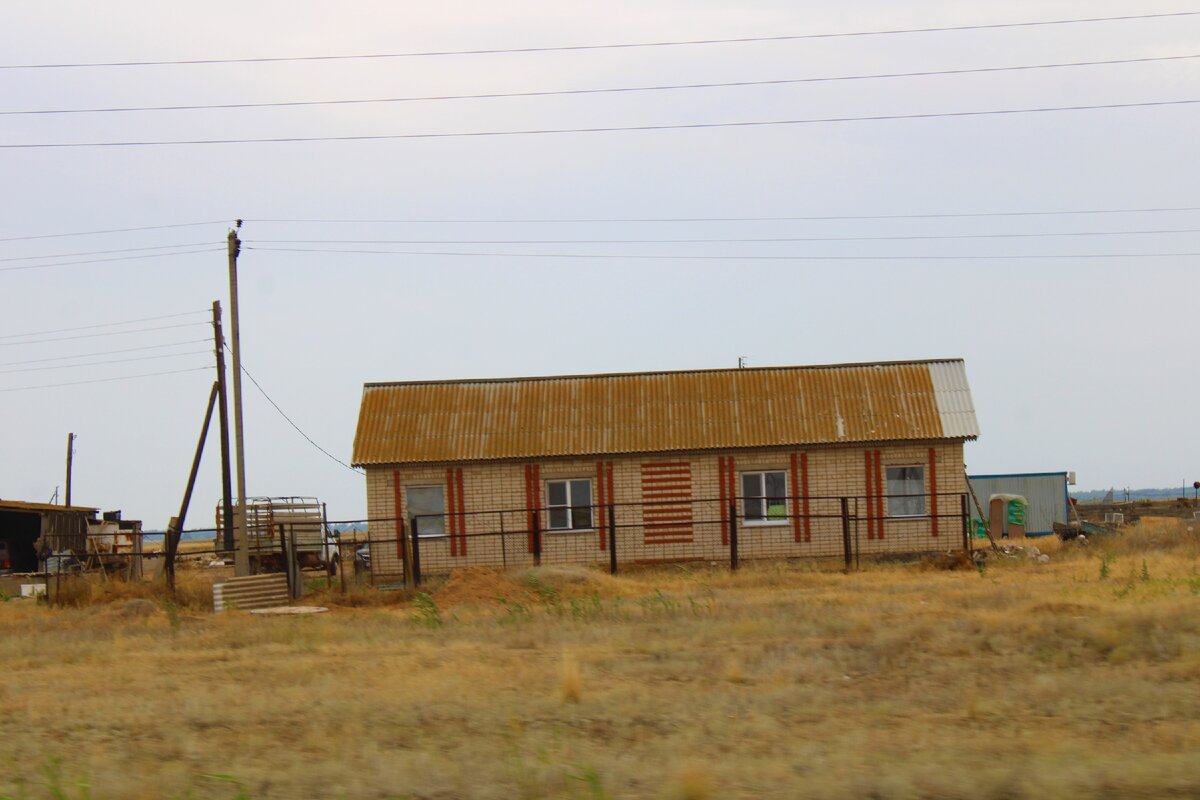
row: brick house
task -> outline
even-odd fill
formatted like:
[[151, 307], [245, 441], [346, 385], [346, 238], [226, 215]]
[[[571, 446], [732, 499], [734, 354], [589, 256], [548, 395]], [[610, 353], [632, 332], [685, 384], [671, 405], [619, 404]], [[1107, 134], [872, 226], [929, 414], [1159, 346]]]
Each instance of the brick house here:
[[850, 511], [856, 552], [947, 550], [962, 545], [960, 510], [966, 486], [962, 446], [979, 432], [962, 360], [930, 361], [427, 382], [365, 384], [352, 460], [366, 471], [373, 568], [378, 574], [401, 574], [414, 519], [423, 571], [442, 571], [465, 565], [514, 566], [533, 562], [535, 549], [542, 562], [607, 562], [614, 535], [623, 563], [727, 558], [732, 532], [742, 558], [842, 555], [845, 507]]

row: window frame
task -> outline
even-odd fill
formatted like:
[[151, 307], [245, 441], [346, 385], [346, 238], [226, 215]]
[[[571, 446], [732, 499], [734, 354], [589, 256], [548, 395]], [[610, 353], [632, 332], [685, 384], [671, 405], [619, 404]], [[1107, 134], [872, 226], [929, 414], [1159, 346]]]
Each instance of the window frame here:
[[[742, 493], [742, 506], [740, 518], [743, 526], [780, 526], [787, 525], [790, 518], [787, 469], [772, 469], [748, 470], [740, 473], [739, 482]], [[778, 518], [770, 518], [769, 505], [766, 501], [771, 498], [766, 493], [766, 475], [777, 474], [783, 478], [783, 498], [784, 511], [783, 516]], [[763, 494], [753, 496], [745, 494], [745, 479], [749, 476], [759, 476], [759, 489]], [[751, 519], [748, 515], [748, 500], [757, 500], [763, 502], [763, 517]]]
[[[544, 479], [546, 510], [544, 530], [549, 533], [579, 533], [595, 531], [595, 488], [591, 477], [557, 477]], [[588, 503], [581, 505], [574, 504], [574, 493], [572, 485], [577, 483], [586, 483], [588, 487]], [[551, 492], [550, 488], [552, 484], [564, 484], [566, 488], [566, 504], [551, 504]], [[567, 515], [567, 527], [552, 526], [553, 510], [564, 509]], [[588, 516], [588, 525], [584, 527], [575, 527], [575, 511], [586, 509]]]
[[418, 535], [420, 539], [433, 538], [441, 538], [449, 536], [446, 527], [447, 511], [446, 502], [447, 494], [445, 484], [417, 484], [404, 487], [407, 513], [407, 521], [411, 525], [414, 517], [422, 517], [421, 522], [434, 518], [433, 514], [411, 514], [412, 505], [410, 493], [414, 490], [435, 489], [441, 492], [442, 504], [442, 512], [437, 516], [441, 521], [441, 532], [421, 532], [418, 524]]
[[[927, 505], [927, 493], [925, 489], [925, 464], [894, 464], [884, 466], [884, 480], [886, 503], [886, 517], [890, 519], [915, 519], [929, 516]], [[892, 480], [889, 473], [893, 470], [917, 470], [919, 474], [920, 492], [908, 492], [893, 494], [891, 487]], [[915, 513], [897, 513], [893, 511], [893, 501], [902, 504], [912, 502], [920, 502], [920, 510]], [[905, 481], [915, 480], [909, 478]]]

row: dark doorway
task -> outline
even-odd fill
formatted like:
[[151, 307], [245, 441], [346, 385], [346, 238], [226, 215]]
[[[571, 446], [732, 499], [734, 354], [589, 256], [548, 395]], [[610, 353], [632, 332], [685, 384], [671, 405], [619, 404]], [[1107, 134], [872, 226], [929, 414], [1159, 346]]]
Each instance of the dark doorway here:
[[13, 572], [38, 572], [38, 561], [35, 544], [40, 534], [41, 524], [41, 516], [36, 513], [0, 510], [0, 540], [4, 540], [7, 544]]

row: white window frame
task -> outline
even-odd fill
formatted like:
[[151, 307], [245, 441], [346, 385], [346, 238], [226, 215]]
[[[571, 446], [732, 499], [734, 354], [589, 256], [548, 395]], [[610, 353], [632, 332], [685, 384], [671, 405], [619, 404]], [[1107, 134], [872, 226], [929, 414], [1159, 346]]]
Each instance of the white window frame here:
[[[895, 464], [885, 466], [886, 513], [887, 518], [902, 519], [920, 518], [928, 516], [925, 487], [925, 466], [921, 464]], [[891, 489], [892, 480], [890, 474], [892, 470], [917, 470], [919, 474], [920, 492], [905, 492], [894, 494]], [[915, 513], [897, 513], [893, 511], [893, 501], [902, 506], [907, 503], [919, 502], [920, 510]], [[910, 478], [906, 480], [915, 481], [915, 479]]]
[[449, 535], [446, 531], [446, 487], [442, 484], [421, 484], [421, 485], [404, 486], [406, 507], [410, 511], [407, 515], [410, 525], [414, 516], [411, 512], [411, 502], [409, 493], [413, 490], [430, 489], [436, 489], [442, 493], [442, 510], [440, 515], [442, 531], [438, 532], [425, 532], [420, 530], [420, 524], [428, 522], [432, 516], [428, 514], [416, 515], [422, 517], [418, 522], [418, 534], [420, 539], [445, 537]]
[[[574, 477], [545, 479], [545, 486], [546, 508], [545, 531], [555, 533], [566, 533], [589, 532], [595, 530], [594, 487], [592, 478]], [[586, 483], [588, 487], [589, 502], [585, 505], [575, 506], [572, 486], [576, 483]], [[565, 484], [566, 490], [566, 504], [552, 505], [550, 501], [550, 488], [551, 484]], [[552, 522], [554, 509], [565, 509], [567, 513], [567, 527], [553, 527]], [[587, 508], [589, 524], [585, 527], [575, 527], [575, 510], [577, 508]]]
[[[743, 491], [741, 521], [744, 526], [772, 526], [787, 525], [789, 518], [789, 502], [787, 469], [765, 469], [745, 471], [740, 474], [739, 488]], [[770, 518], [766, 492], [766, 478], [767, 474], [778, 474], [782, 476], [784, 484], [784, 491], [783, 498], [784, 512], [782, 518]], [[759, 519], [750, 519], [747, 514], [747, 501], [754, 499], [762, 501], [764, 505], [764, 516]], [[760, 495], [745, 496], [745, 479], [750, 476], [758, 476]]]

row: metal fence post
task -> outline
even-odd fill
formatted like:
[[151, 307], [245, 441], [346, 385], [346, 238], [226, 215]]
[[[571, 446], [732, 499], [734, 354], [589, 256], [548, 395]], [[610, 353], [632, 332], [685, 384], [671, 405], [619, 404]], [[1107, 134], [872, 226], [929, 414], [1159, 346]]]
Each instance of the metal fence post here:
[[540, 527], [539, 512], [535, 509], [532, 513], [533, 531], [533, 557], [535, 566], [541, 566], [542, 544], [541, 532]]
[[288, 562], [287, 553], [287, 544], [284, 524], [279, 522], [278, 526], [280, 549], [281, 563], [284, 569], [288, 587], [289, 597], [293, 596], [292, 571]]
[[967, 495], [964, 493], [960, 495], [963, 539], [963, 548], [965, 552], [971, 553], [970, 528], [970, 521], [969, 508], [967, 500]]
[[413, 516], [411, 520], [411, 544], [413, 587], [420, 586], [421, 582], [420, 556], [419, 533], [419, 520], [417, 516]]
[[608, 518], [609, 558], [610, 574], [616, 575], [618, 571], [618, 560], [616, 538], [615, 507], [611, 502], [608, 506]]
[[289, 524], [289, 552], [288, 565], [289, 573], [292, 577], [291, 585], [292, 587], [292, 598], [297, 599], [301, 597], [303, 593], [303, 584], [299, 556], [296, 549], [296, 541], [295, 537], [294, 524]]
[[840, 500], [840, 504], [845, 571], [849, 572], [851, 568], [852, 553], [850, 529], [849, 498], [843, 497]]
[[729, 534], [730, 556], [730, 567], [731, 571], [736, 571], [739, 567], [738, 542], [738, 532], [736, 502], [730, 502], [729, 513]]

